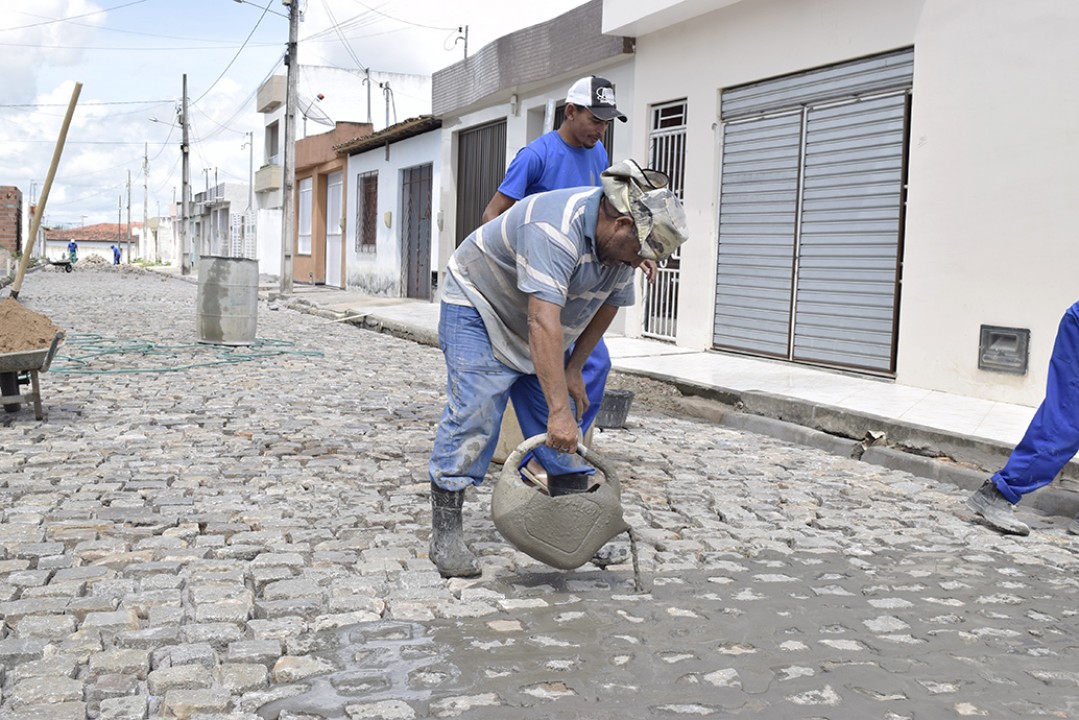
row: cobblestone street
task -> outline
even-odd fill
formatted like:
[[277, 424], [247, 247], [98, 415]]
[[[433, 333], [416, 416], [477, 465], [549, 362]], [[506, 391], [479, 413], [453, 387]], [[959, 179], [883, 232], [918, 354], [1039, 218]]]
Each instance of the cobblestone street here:
[[233, 349], [195, 343], [195, 283], [128, 267], [38, 271], [27, 276], [18, 300], [68, 331], [67, 343], [40, 382], [47, 420], [37, 423], [30, 409], [0, 414], [0, 718], [53, 720], [173, 718], [277, 720], [760, 717], [764, 718], [893, 719], [1079, 717], [1079, 538], [1065, 533], [1066, 518], [1022, 512], [1033, 528], [1029, 538], [1005, 537], [970, 521], [958, 487], [635, 404], [624, 430], [597, 431], [593, 446], [618, 468], [627, 520], [637, 537], [642, 587], [637, 587], [625, 535], [603, 551], [609, 562], [556, 572], [511, 548], [489, 518], [490, 481], [465, 504], [466, 538], [481, 557], [483, 578], [443, 580], [426, 557], [431, 517], [426, 465], [444, 396], [444, 364], [438, 349], [262, 301], [258, 309], [258, 345]]

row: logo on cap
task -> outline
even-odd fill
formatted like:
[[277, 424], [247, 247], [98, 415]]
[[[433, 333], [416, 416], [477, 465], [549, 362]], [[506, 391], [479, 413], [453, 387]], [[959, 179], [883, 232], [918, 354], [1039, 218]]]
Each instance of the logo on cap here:
[[609, 86], [596, 87], [595, 94], [597, 103], [602, 105], [615, 106], [615, 94], [613, 88]]

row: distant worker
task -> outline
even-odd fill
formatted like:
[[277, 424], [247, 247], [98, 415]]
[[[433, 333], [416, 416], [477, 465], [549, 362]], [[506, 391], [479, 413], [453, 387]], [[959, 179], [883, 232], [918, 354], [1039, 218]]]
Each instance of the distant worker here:
[[68, 257], [70, 262], [73, 263], [77, 262], [77, 258], [78, 246], [74, 240], [70, 240], [67, 246]]
[[113, 253], [113, 265], [119, 265], [121, 260], [121, 251], [119, 247], [115, 245], [110, 245]]

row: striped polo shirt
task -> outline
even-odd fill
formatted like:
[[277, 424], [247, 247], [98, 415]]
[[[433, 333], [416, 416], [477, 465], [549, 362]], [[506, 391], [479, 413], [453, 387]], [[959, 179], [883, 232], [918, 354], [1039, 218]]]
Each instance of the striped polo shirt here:
[[506, 364], [528, 375], [535, 372], [529, 351], [527, 314], [530, 295], [562, 307], [563, 349], [570, 348], [603, 304], [621, 307], [635, 303], [634, 268], [625, 264], [607, 268], [600, 263], [595, 245], [595, 232], [600, 206], [601, 188], [578, 187], [528, 196], [500, 216], [476, 229], [457, 249], [450, 259], [442, 301], [475, 307], [483, 319], [495, 355]]

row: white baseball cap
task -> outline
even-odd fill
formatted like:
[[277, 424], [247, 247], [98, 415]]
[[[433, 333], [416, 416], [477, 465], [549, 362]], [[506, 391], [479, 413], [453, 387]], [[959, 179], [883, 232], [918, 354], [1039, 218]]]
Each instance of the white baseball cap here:
[[616, 106], [614, 87], [608, 79], [597, 76], [588, 76], [576, 81], [570, 89], [566, 98], [566, 103], [587, 108], [597, 117], [603, 120], [610, 121], [617, 118], [623, 122], [627, 121], [626, 116], [620, 112]]

